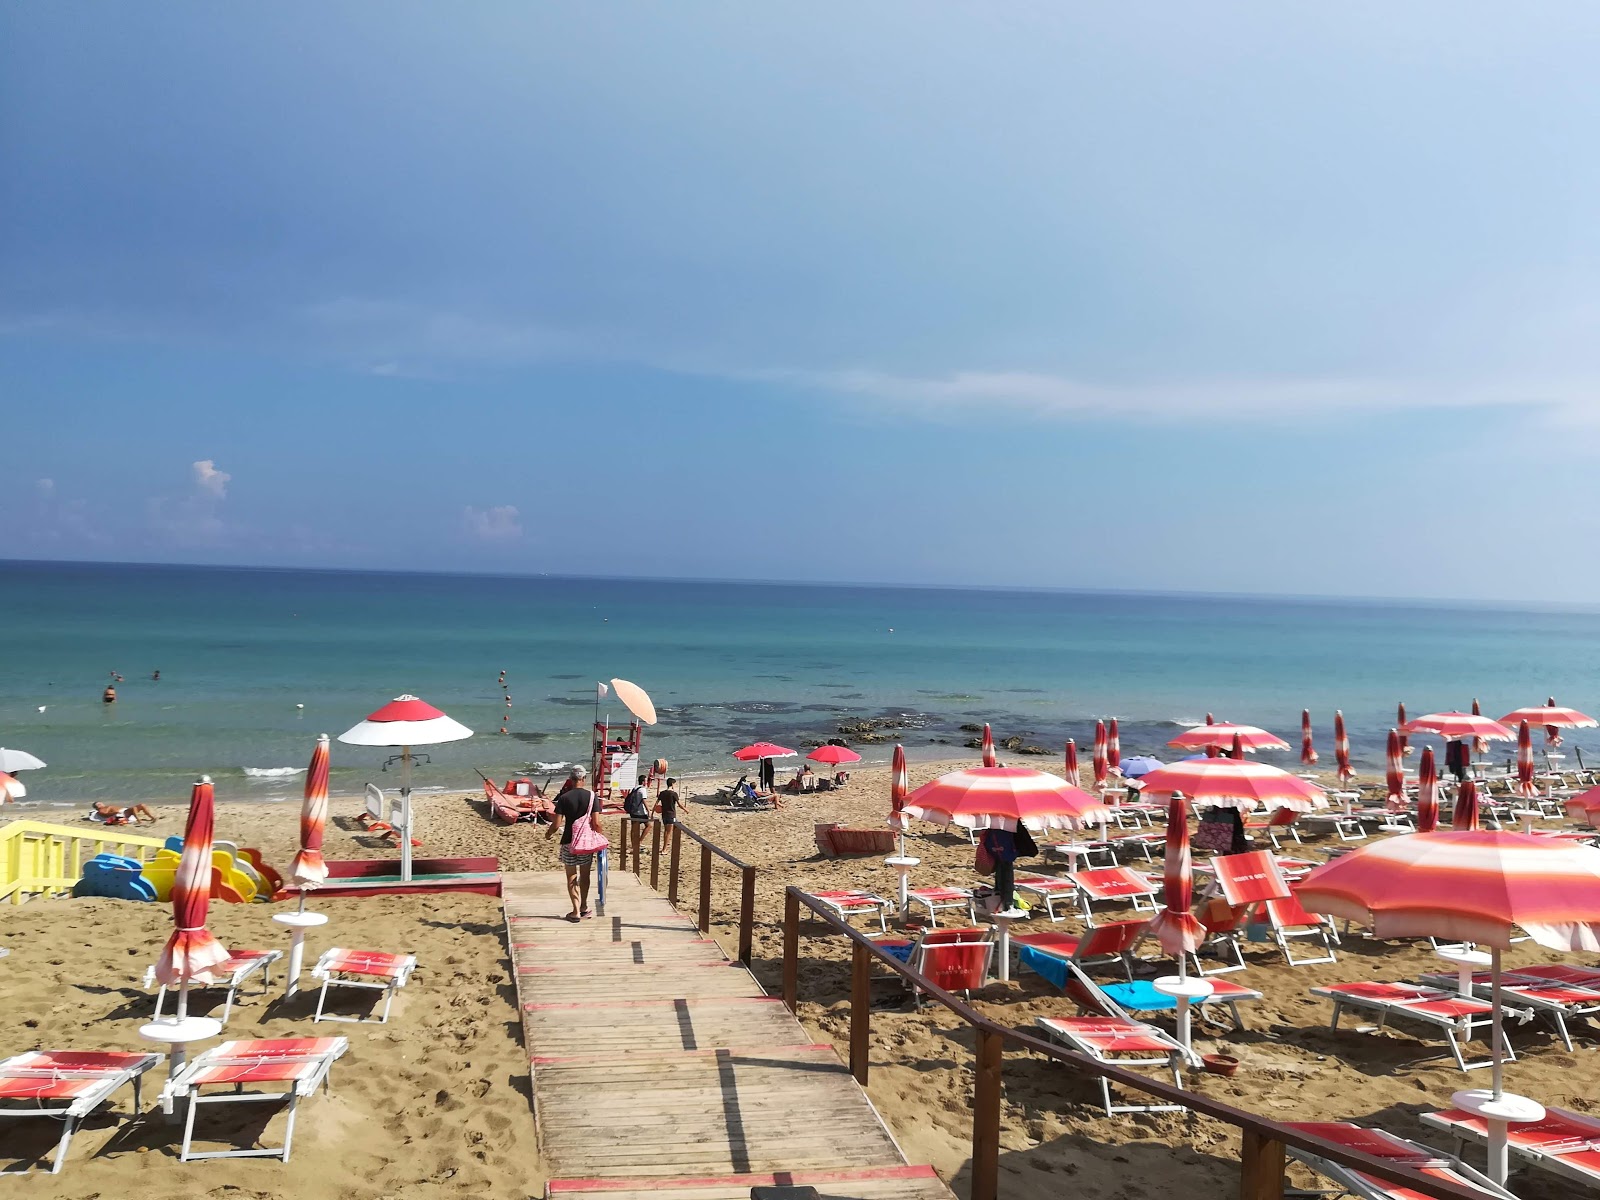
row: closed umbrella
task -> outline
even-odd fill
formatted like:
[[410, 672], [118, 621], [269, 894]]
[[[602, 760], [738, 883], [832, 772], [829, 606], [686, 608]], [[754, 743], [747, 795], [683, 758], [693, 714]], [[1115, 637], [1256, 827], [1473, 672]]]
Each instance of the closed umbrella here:
[[177, 1017], [181, 1022], [187, 1015], [187, 989], [192, 982], [207, 984], [216, 982], [215, 969], [231, 956], [205, 926], [212, 886], [212, 856], [214, 829], [214, 798], [211, 777], [202, 775], [192, 789], [181, 854], [171, 893], [173, 909], [174, 929], [157, 962], [154, 975], [162, 985], [179, 987]]
[[1459, 788], [1452, 815], [1452, 831], [1477, 831], [1480, 827], [1480, 812], [1476, 785], [1475, 781], [1469, 779], [1461, 782]]
[[1113, 770], [1119, 770], [1121, 765], [1120, 738], [1119, 724], [1117, 719], [1113, 717], [1109, 721], [1108, 728], [1107, 753], [1108, 769]]
[[1092, 764], [1093, 768], [1093, 784], [1097, 791], [1102, 791], [1107, 787], [1109, 774], [1108, 741], [1108, 732], [1104, 721], [1097, 721], [1094, 740]]
[[[1486, 754], [1489, 748], [1487, 738], [1479, 736], [1472, 739], [1472, 746], [1473, 754], [1478, 755]], [[1476, 716], [1482, 716], [1479, 699], [1474, 697], [1471, 708], [1471, 715]]]
[[1524, 720], [1518, 725], [1516, 759], [1516, 794], [1525, 798], [1536, 798], [1538, 793], [1536, 783], [1531, 731], [1528, 721]]
[[1080, 770], [1078, 752], [1074, 739], [1067, 739], [1065, 746], [1065, 778], [1076, 787], [1079, 783], [1080, 777]]
[[1187, 977], [1187, 956], [1198, 949], [1204, 939], [1204, 929], [1192, 912], [1192, 863], [1189, 839], [1187, 805], [1181, 793], [1174, 793], [1169, 797], [1163, 875], [1163, 909], [1152, 921], [1150, 927], [1163, 951], [1173, 956], [1178, 964], [1178, 976], [1157, 978], [1154, 985], [1158, 991], [1175, 996], [1178, 1002], [1177, 1037], [1187, 1053], [1191, 1049], [1189, 1004], [1191, 999], [1202, 998], [1213, 990], [1213, 985], [1201, 979], [1190, 983]]
[[1417, 805], [1417, 831], [1422, 832], [1431, 832], [1437, 827], [1439, 811], [1438, 794], [1438, 774], [1433, 750], [1430, 746], [1424, 748], [1420, 762]]
[[[1403, 729], [1407, 722], [1406, 710], [1403, 702], [1399, 702], [1397, 706], [1397, 727]], [[1403, 756], [1409, 756], [1412, 752], [1408, 737], [1403, 733], [1399, 733], [1400, 749]]]
[[909, 791], [909, 786], [906, 756], [902, 745], [896, 744], [893, 753], [891, 776], [891, 809], [890, 826], [902, 832], [901, 856], [903, 857], [903, 832], [905, 825], [902, 811]]
[[1397, 729], [1393, 728], [1389, 731], [1386, 754], [1386, 771], [1387, 803], [1392, 808], [1403, 807], [1406, 801], [1402, 760], [1402, 739]]
[[1309, 709], [1304, 709], [1302, 713], [1301, 761], [1303, 765], [1310, 766], [1316, 765], [1318, 761], [1318, 755], [1314, 745], [1312, 724]]
[[994, 745], [992, 733], [990, 725], [986, 722], [983, 727], [982, 741], [981, 745], [982, 763], [983, 767], [994, 767], [998, 765]]
[[[1205, 747], [1205, 752], [1208, 757], [1217, 757], [1220, 749], [1216, 743], [1207, 743]], [[1205, 713], [1205, 725], [1209, 726], [1215, 724], [1214, 715], [1210, 712]]]
[[1355, 777], [1351, 764], [1349, 742], [1342, 711], [1336, 710], [1334, 731], [1337, 777], [1340, 784], [1347, 784]]
[[290, 866], [290, 880], [301, 888], [300, 907], [304, 909], [306, 891], [320, 886], [328, 877], [328, 870], [321, 851], [329, 809], [330, 740], [327, 734], [321, 734], [318, 739], [306, 776], [300, 826], [300, 847]]

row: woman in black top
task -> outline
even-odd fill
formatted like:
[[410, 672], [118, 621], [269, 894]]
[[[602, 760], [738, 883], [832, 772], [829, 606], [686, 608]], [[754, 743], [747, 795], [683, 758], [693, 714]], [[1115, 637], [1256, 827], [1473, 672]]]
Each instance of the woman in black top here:
[[588, 902], [594, 853], [573, 853], [571, 845], [577, 822], [587, 819], [594, 805], [594, 794], [584, 784], [586, 770], [580, 766], [574, 770], [571, 780], [573, 785], [562, 792], [553, 804], [557, 819], [547, 827], [546, 840], [553, 836], [559, 827], [562, 831], [559, 859], [564, 869], [572, 910], [566, 919], [575, 922], [592, 915]]

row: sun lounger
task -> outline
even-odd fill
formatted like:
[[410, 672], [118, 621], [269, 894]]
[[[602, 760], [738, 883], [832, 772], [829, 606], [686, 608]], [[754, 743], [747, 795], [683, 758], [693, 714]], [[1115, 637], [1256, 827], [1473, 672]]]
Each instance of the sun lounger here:
[[[1410, 1167], [1431, 1178], [1475, 1189], [1498, 1200], [1517, 1200], [1514, 1195], [1456, 1157], [1378, 1129], [1364, 1128], [1348, 1122], [1289, 1122], [1290, 1127], [1337, 1144], [1346, 1149], [1360, 1151], [1396, 1164]], [[1396, 1184], [1390, 1184], [1292, 1145], [1287, 1152], [1320, 1175], [1338, 1184], [1345, 1194], [1367, 1200], [1413, 1200], [1418, 1194], [1415, 1190]]]
[[1083, 966], [1113, 964], [1119, 965], [1128, 979], [1132, 978], [1129, 960], [1135, 947], [1147, 931], [1149, 922], [1142, 920], [1107, 923], [1087, 929], [1080, 935], [1051, 930], [1010, 934], [1010, 943], [1020, 951], [1023, 946], [1032, 947], [1044, 953], [1066, 958]]
[[820, 902], [843, 920], [848, 921], [850, 917], [865, 914], [877, 917], [882, 932], [887, 932], [886, 914], [893, 907], [891, 902], [873, 893], [860, 890], [834, 890], [809, 893], [812, 898]]
[[1302, 841], [1295, 826], [1300, 814], [1293, 810], [1281, 807], [1270, 810], [1265, 819], [1252, 820], [1245, 817], [1243, 824], [1247, 833], [1265, 832], [1275, 851], [1281, 849], [1279, 838], [1281, 833], [1288, 833], [1298, 845]]
[[[1568, 1018], [1582, 1019], [1600, 1013], [1600, 972], [1596, 972], [1595, 987], [1581, 987], [1524, 975], [1512, 970], [1502, 975], [1502, 995], [1518, 1005], [1548, 1017], [1569, 1053], [1574, 1049], [1567, 1024]], [[1492, 975], [1488, 972], [1478, 972], [1471, 977], [1472, 994], [1480, 1000], [1492, 997]], [[1457, 974], [1422, 974], [1420, 982], [1443, 989], [1451, 989], [1460, 986]]]
[[[189, 1100], [179, 1161], [217, 1158], [274, 1157], [289, 1162], [298, 1099], [313, 1094], [320, 1084], [327, 1091], [332, 1063], [349, 1048], [346, 1037], [318, 1038], [247, 1039], [225, 1042], [200, 1054], [170, 1080], [163, 1090], [163, 1099]], [[196, 1115], [201, 1105], [223, 1103], [288, 1103], [287, 1121], [282, 1148], [191, 1152]], [[282, 1090], [244, 1090], [252, 1085], [286, 1084]], [[231, 1088], [227, 1094], [205, 1094], [205, 1088]]]
[[[1538, 1168], [1600, 1191], [1600, 1118], [1547, 1106], [1544, 1119], [1537, 1122], [1509, 1124], [1507, 1131], [1508, 1151]], [[1424, 1123], [1455, 1135], [1459, 1149], [1468, 1139], [1487, 1142], [1487, 1128], [1483, 1118], [1460, 1110], [1420, 1114]]]
[[329, 986], [337, 986], [382, 992], [384, 997], [382, 1014], [378, 1019], [379, 1023], [386, 1023], [395, 993], [407, 983], [417, 964], [416, 956], [332, 948], [322, 955], [312, 972], [313, 977], [323, 980], [314, 1021], [329, 1020], [359, 1022], [370, 1018], [325, 1014], [323, 1010]]
[[[1488, 1029], [1492, 1022], [1492, 1006], [1480, 1000], [1437, 988], [1401, 982], [1357, 982], [1311, 988], [1311, 993], [1332, 1000], [1334, 1007], [1330, 1028], [1337, 1029], [1339, 1018], [1345, 1008], [1366, 1009], [1377, 1013], [1379, 1020], [1374, 1032], [1381, 1030], [1391, 1017], [1404, 1017], [1434, 1026], [1445, 1034], [1451, 1051], [1460, 1069], [1464, 1071], [1492, 1065], [1490, 1058], [1470, 1063], [1464, 1058], [1459, 1039], [1470, 1038], [1478, 1029]], [[1526, 1022], [1532, 1017], [1529, 1010], [1504, 1006], [1504, 1016]], [[1508, 1041], [1505, 1048], [1508, 1061], [1516, 1060]]]
[[1110, 848], [1115, 859], [1119, 862], [1126, 856], [1138, 855], [1143, 862], [1155, 862], [1165, 851], [1165, 833], [1144, 828], [1108, 837], [1104, 842]]
[[[230, 958], [215, 969], [218, 975], [226, 973], [226, 978], [212, 985], [191, 984], [191, 990], [203, 986], [226, 988], [226, 998], [220, 1018], [221, 1023], [226, 1025], [238, 990], [252, 975], [259, 971], [262, 977], [262, 994], [270, 990], [270, 965], [283, 957], [282, 950], [261, 950], [239, 949], [231, 952]], [[154, 1017], [160, 1019], [167, 989], [163, 984], [157, 991]], [[144, 986], [149, 989], [156, 981], [154, 965], [147, 968], [144, 978]]]
[[1128, 903], [1137, 911], [1156, 912], [1155, 899], [1158, 885], [1147, 876], [1129, 867], [1098, 868], [1068, 873], [1067, 877], [1076, 887], [1080, 911], [1085, 923], [1095, 925], [1093, 905], [1097, 903]]
[[908, 906], [919, 905], [927, 910], [930, 925], [937, 926], [937, 912], [959, 909], [966, 911], [970, 923], [976, 921], [975, 904], [970, 890], [947, 886], [910, 889], [907, 893]]
[[[1265, 927], [1290, 966], [1311, 965], [1336, 962], [1336, 956], [1333, 948], [1339, 938], [1330, 919], [1307, 912], [1290, 890], [1291, 896], [1266, 900], [1253, 909], [1250, 928]], [[1324, 952], [1321, 956], [1294, 958], [1290, 942], [1296, 939], [1311, 939], [1320, 943]]]
[[[11, 1102], [0, 1106], [0, 1118], [26, 1118], [49, 1117], [64, 1123], [49, 1172], [59, 1174], [78, 1124], [126, 1084], [134, 1085], [134, 1112], [141, 1108], [140, 1076], [162, 1060], [155, 1054], [106, 1051], [37, 1051], [17, 1055], [0, 1062], [0, 1101]], [[0, 1172], [0, 1174], [26, 1174], [25, 1170]]]
[[[1146, 1013], [1177, 1012], [1177, 1000], [1157, 990], [1149, 980], [1130, 980], [1126, 982], [1099, 984], [1092, 981], [1083, 970], [1080, 961], [1053, 951], [1048, 945], [1024, 945], [1018, 952], [1021, 964], [1061, 988], [1088, 1012], [1107, 1012], [1112, 1008], [1138, 1016]], [[1209, 1019], [1206, 1009], [1213, 1004], [1228, 1008], [1236, 1029], [1245, 1027], [1238, 1005], [1242, 1002], [1259, 1001], [1264, 995], [1259, 991], [1226, 981], [1208, 980], [1213, 986], [1213, 994], [1191, 1003], [1198, 1014]]]
[[1035, 899], [1044, 905], [1050, 921], [1061, 921], [1065, 914], [1058, 914], [1053, 905], [1059, 901], [1078, 902], [1079, 888], [1070, 877], [1061, 877], [1030, 873], [1017, 874], [1014, 880], [1015, 890]]
[[973, 926], [961, 928], [924, 929], [915, 940], [875, 938], [878, 944], [943, 990], [968, 994], [985, 985], [992, 961], [994, 946], [991, 928]]
[[820, 853], [828, 857], [892, 854], [896, 846], [895, 832], [887, 828], [847, 828], [836, 823], [816, 823], [814, 827], [814, 839]]

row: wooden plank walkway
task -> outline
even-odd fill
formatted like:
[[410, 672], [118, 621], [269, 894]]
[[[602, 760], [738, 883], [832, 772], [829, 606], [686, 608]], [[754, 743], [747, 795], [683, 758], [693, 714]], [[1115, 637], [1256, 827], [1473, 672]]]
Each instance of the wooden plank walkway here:
[[746, 1200], [753, 1185], [809, 1184], [828, 1200], [951, 1200], [951, 1194], [928, 1167], [910, 1167], [872, 1105], [831, 1046], [813, 1044], [779, 999], [767, 997], [753, 977], [662, 898], [626, 873], [612, 872], [606, 915], [574, 924], [563, 919], [568, 906], [560, 872], [522, 872], [503, 876], [503, 901], [531, 1070], [534, 1112], [552, 1198], [594, 1194], [613, 1200]]

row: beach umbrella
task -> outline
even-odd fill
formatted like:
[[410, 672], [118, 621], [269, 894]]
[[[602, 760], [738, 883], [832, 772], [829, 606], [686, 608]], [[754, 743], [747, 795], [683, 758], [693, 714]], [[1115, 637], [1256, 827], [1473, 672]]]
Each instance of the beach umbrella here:
[[1336, 710], [1334, 732], [1337, 778], [1340, 783], [1347, 784], [1354, 778], [1354, 772], [1350, 762], [1349, 741], [1342, 711]]
[[1155, 917], [1150, 927], [1163, 950], [1178, 960], [1180, 977], [1186, 973], [1186, 955], [1196, 950], [1204, 939], [1204, 931], [1190, 910], [1192, 905], [1192, 863], [1188, 827], [1187, 803], [1181, 793], [1173, 792], [1169, 798], [1166, 831], [1163, 883], [1164, 910]]
[[1109, 770], [1119, 770], [1121, 766], [1120, 735], [1118, 720], [1114, 717], [1108, 721], [1107, 757]]
[[1417, 831], [1422, 832], [1432, 832], [1438, 825], [1438, 774], [1432, 746], [1424, 748], [1420, 762], [1417, 804]]
[[1067, 780], [1076, 786], [1080, 779], [1079, 771], [1080, 771], [1077, 747], [1074, 739], [1067, 739], [1065, 746], [1065, 776]]
[[4, 772], [0, 772], [0, 803], [14, 802], [25, 797], [27, 793], [24, 785], [11, 774]]
[[25, 751], [0, 747], [0, 772], [13, 775], [20, 771], [45, 768], [46, 763], [30, 753]]
[[1452, 830], [1457, 831], [1475, 831], [1480, 829], [1480, 812], [1476, 785], [1475, 781], [1469, 779], [1461, 782], [1459, 788], [1452, 815]]
[[1510, 729], [1499, 723], [1481, 716], [1458, 712], [1445, 712], [1429, 714], [1410, 720], [1400, 732], [1412, 734], [1431, 733], [1447, 741], [1456, 741], [1470, 739], [1512, 740], [1515, 735]]
[[1564, 808], [1569, 819], [1587, 823], [1600, 829], [1600, 785], [1568, 798], [1564, 803]]
[[1144, 776], [1141, 780], [1145, 797], [1181, 792], [1195, 806], [1229, 807], [1248, 810], [1260, 805], [1308, 812], [1326, 805], [1325, 793], [1310, 782], [1271, 765], [1246, 759], [1213, 759], [1196, 757], [1169, 764]]
[[768, 742], [756, 742], [736, 750], [731, 754], [737, 761], [755, 761], [766, 758], [785, 758], [798, 756], [796, 750]]
[[1164, 765], [1162, 761], [1150, 756], [1132, 756], [1122, 760], [1120, 769], [1125, 778], [1134, 779], [1139, 779]]
[[905, 822], [902, 811], [909, 791], [909, 783], [905, 751], [902, 745], [896, 744], [893, 754], [891, 776], [891, 814], [889, 824], [902, 832], [902, 851]]
[[413, 747], [461, 740], [472, 736], [472, 731], [414, 695], [403, 693], [339, 736], [341, 742], [360, 746], [400, 748], [401, 752], [401, 828], [398, 832], [401, 851], [401, 880], [407, 882], [412, 879], [411, 806]]
[[[1510, 726], [1526, 721], [1531, 725], [1544, 725], [1547, 746], [1551, 748], [1559, 747], [1564, 742], [1559, 732], [1560, 728], [1586, 728], [1600, 725], [1595, 719], [1575, 709], [1557, 706], [1552, 696], [1544, 705], [1518, 709], [1501, 718], [1501, 723]], [[0, 769], [8, 769], [4, 765], [0, 760]]]
[[983, 727], [981, 747], [982, 757], [982, 765], [986, 767], [997, 767], [997, 759], [990, 725], [986, 722]]
[[615, 678], [610, 681], [611, 690], [628, 711], [646, 725], [653, 725], [657, 723], [657, 715], [654, 705], [647, 693], [637, 685], [624, 679]]
[[1517, 795], [1526, 798], [1535, 798], [1538, 794], [1537, 790], [1531, 733], [1531, 728], [1527, 720], [1522, 720], [1518, 727], [1516, 757], [1516, 782], [1514, 789]]
[[[1482, 755], [1488, 752], [1488, 740], [1483, 737], [1473, 737], [1472, 742], [1473, 754]], [[1478, 699], [1474, 697], [1471, 707], [1471, 716], [1482, 716], [1480, 703]]]
[[994, 828], [1015, 830], [1019, 822], [1032, 830], [1052, 828], [1074, 829], [1108, 820], [1112, 811], [1095, 797], [1053, 774], [1020, 767], [978, 767], [954, 771], [939, 777], [911, 792], [904, 806], [905, 815], [943, 826], [953, 824], [971, 830]]
[[321, 851], [329, 808], [329, 794], [330, 744], [328, 735], [322, 734], [318, 739], [306, 775], [300, 824], [300, 847], [290, 866], [290, 880], [301, 888], [300, 909], [304, 909], [306, 891], [320, 886], [329, 874]]
[[1386, 754], [1386, 773], [1387, 801], [1390, 807], [1399, 806], [1403, 807], [1406, 801], [1402, 760], [1402, 740], [1398, 729], [1391, 728], [1388, 735]]
[[1308, 766], [1314, 766], [1318, 761], [1318, 755], [1314, 745], [1312, 724], [1309, 709], [1302, 710], [1301, 764]]
[[862, 756], [849, 748], [830, 743], [819, 747], [807, 755], [808, 760], [831, 766], [860, 762]]
[[1252, 753], [1261, 750], [1286, 750], [1291, 748], [1286, 741], [1267, 731], [1254, 726], [1225, 723], [1210, 723], [1184, 730], [1166, 744], [1178, 748], [1194, 750], [1215, 748], [1229, 749], [1237, 739], [1243, 750]]
[[214, 826], [214, 800], [212, 780], [204, 775], [193, 786], [180, 857], [171, 892], [174, 929], [157, 962], [154, 975], [162, 985], [179, 987], [177, 1021], [187, 1017], [187, 993], [190, 983], [207, 984], [217, 982], [216, 968], [231, 956], [205, 926], [212, 886], [212, 857]]
[[1097, 721], [1094, 740], [1092, 761], [1093, 773], [1093, 784], [1097, 791], [1102, 791], [1107, 787], [1109, 774], [1108, 741], [1108, 732], [1104, 721]]
[[[1403, 702], [1399, 702], [1397, 706], [1397, 726], [1402, 730], [1407, 722], [1406, 710]], [[1401, 752], [1403, 756], [1410, 756], [1413, 751], [1406, 736], [1402, 731], [1399, 735]]]

